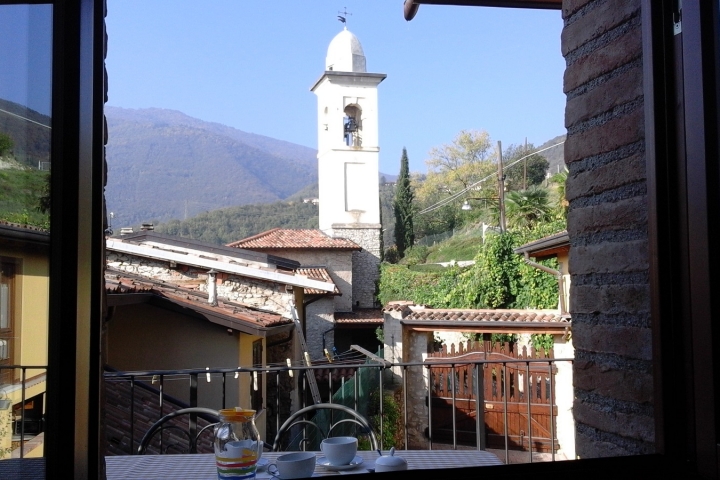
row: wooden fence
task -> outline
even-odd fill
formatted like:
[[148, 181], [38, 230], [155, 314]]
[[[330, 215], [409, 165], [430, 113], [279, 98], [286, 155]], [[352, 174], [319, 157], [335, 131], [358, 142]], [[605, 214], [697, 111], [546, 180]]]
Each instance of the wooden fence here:
[[[429, 355], [427, 362], [452, 360], [458, 363], [430, 368], [432, 433], [433, 441], [444, 442], [453, 441], [453, 416], [455, 423], [455, 439], [459, 444], [476, 445], [476, 407], [478, 387], [480, 391], [484, 418], [487, 448], [504, 448], [507, 434], [508, 448], [527, 451], [532, 441], [532, 450], [536, 452], [548, 452], [559, 447], [556, 436], [555, 421], [557, 408], [554, 404], [554, 379], [556, 368], [553, 363], [553, 351], [537, 351], [533, 348], [519, 347], [513, 343], [469, 342], [456, 345], [444, 346], [441, 351]], [[484, 360], [506, 363], [487, 363], [480, 366], [482, 381], [478, 386], [477, 370], [473, 362]], [[548, 362], [524, 362], [531, 359], [548, 359]]]

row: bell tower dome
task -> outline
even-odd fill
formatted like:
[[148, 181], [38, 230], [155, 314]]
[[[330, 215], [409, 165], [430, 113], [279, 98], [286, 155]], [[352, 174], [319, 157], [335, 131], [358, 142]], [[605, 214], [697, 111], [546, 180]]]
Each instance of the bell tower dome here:
[[357, 37], [345, 28], [334, 37], [329, 46], [326, 58], [326, 71], [341, 71], [366, 73], [366, 59], [361, 45]]
[[311, 88], [318, 100], [318, 171], [319, 193], [319, 228], [331, 236], [351, 239], [364, 249], [356, 255], [364, 257], [358, 264], [368, 282], [355, 280], [356, 260], [353, 257], [353, 305], [372, 308], [374, 301], [375, 280], [380, 259], [381, 236], [379, 192], [379, 177], [378, 98], [377, 87], [386, 78], [385, 74], [367, 72], [365, 55], [361, 44], [354, 34], [345, 28], [330, 41], [327, 52], [324, 72]]

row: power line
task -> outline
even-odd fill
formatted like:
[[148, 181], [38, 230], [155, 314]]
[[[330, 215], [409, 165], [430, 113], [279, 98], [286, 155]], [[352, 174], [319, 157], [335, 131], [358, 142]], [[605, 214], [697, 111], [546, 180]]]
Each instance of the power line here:
[[[418, 215], [420, 215], [431, 212], [447, 204], [452, 202], [462, 196], [470, 190], [485, 181], [497, 175], [497, 172], [493, 172], [485, 177], [462, 190], [418, 212]], [[558, 143], [536, 151], [519, 158], [513, 162], [502, 167], [504, 171], [525, 159], [530, 157], [535, 154], [540, 153], [565, 143], [564, 141]]]
[[27, 121], [41, 126], [50, 129], [52, 129], [52, 127], [33, 120], [3, 109], [0, 109], [0, 112], [2, 112], [13, 116]]

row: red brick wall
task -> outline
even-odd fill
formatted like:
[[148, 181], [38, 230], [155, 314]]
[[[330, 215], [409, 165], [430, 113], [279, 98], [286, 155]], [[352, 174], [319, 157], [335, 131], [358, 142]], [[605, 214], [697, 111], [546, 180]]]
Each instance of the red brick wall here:
[[566, 192], [569, 201], [568, 230], [571, 241], [569, 268], [572, 276], [571, 303], [576, 361], [574, 365], [576, 438], [576, 453], [580, 458], [649, 453], [654, 451], [653, 395], [650, 315], [644, 127], [640, 0], [564, 0], [563, 7], [562, 51], [567, 63], [563, 88], [567, 95], [565, 159], [569, 170]]

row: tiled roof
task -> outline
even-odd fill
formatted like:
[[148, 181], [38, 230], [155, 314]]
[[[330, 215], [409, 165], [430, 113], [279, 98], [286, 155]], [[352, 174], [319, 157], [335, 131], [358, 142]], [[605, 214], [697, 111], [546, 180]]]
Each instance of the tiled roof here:
[[569, 250], [570, 245], [568, 232], [565, 230], [527, 243], [514, 249], [514, 252], [521, 254], [527, 252], [529, 256], [536, 257], [543, 257], [556, 255], [560, 252]]
[[358, 309], [351, 312], [335, 312], [335, 322], [341, 324], [383, 324], [383, 317], [382, 310], [378, 309]]
[[396, 311], [400, 311], [400, 312], [408, 310], [411, 306], [415, 306], [415, 303], [412, 301], [391, 301], [386, 304], [383, 308], [383, 312]]
[[38, 232], [49, 233], [49, 230], [36, 226], [24, 224], [20, 224], [6, 221], [7, 220], [0, 220], [0, 225], [5, 226], [11, 227], [22, 230], [34, 231]]
[[227, 246], [254, 250], [306, 249], [321, 250], [362, 250], [359, 245], [347, 239], [330, 237], [318, 229], [287, 229], [275, 228], [259, 234], [234, 242], [227, 244]]
[[[308, 278], [334, 284], [334, 283], [328, 271], [325, 267], [301, 267], [296, 270], [296, 274], [308, 277]], [[330, 292], [309, 288], [304, 289], [305, 293], [311, 295], [340, 295], [341, 293], [335, 284], [334, 292]]]
[[562, 315], [556, 310], [511, 310], [491, 309], [479, 310], [469, 309], [465, 310], [457, 309], [434, 309], [412, 308], [410, 314], [406, 316], [403, 320], [417, 321], [440, 322], [458, 321], [465, 322], [502, 322], [525, 323], [545, 323], [570, 324], [570, 317], [567, 315]]
[[206, 293], [177, 286], [161, 280], [154, 280], [113, 269], [107, 269], [105, 273], [105, 286], [107, 294], [151, 294], [190, 309], [226, 319], [231, 323], [240, 323], [254, 329], [262, 329], [284, 325], [291, 324], [292, 320], [285, 318], [279, 314], [262, 311], [238, 303], [223, 301], [218, 298], [217, 307], [208, 303], [208, 298]]
[[221, 259], [233, 263], [261, 266], [286, 270], [293, 270], [301, 265], [298, 261], [258, 252], [208, 243], [193, 239], [162, 234], [152, 231], [142, 231], [109, 239], [107, 245], [112, 245], [117, 241], [139, 245], [143, 245], [161, 250], [180, 253], [192, 256], [202, 256], [209, 258]]
[[[214, 269], [219, 272], [242, 276], [282, 284], [331, 292], [335, 289], [335, 285], [326, 283], [303, 276], [296, 275], [295, 270], [300, 267], [299, 262], [287, 260], [286, 268], [279, 268], [276, 264], [268, 262], [273, 256], [242, 249], [227, 247], [219, 247], [214, 251], [210, 251], [204, 246], [198, 248], [193, 244], [184, 240], [179, 241], [170, 237], [160, 237], [156, 236], [148, 239], [132, 237], [124, 239], [106, 238], [106, 251], [155, 260], [165, 261], [195, 268]], [[247, 254], [263, 257], [264, 261], [260, 259], [249, 259]]]
[[23, 246], [30, 244], [35, 245], [41, 245], [44, 247], [49, 247], [50, 235], [48, 230], [39, 227], [8, 222], [4, 220], [0, 220], [0, 238], [3, 242], [14, 243]]

